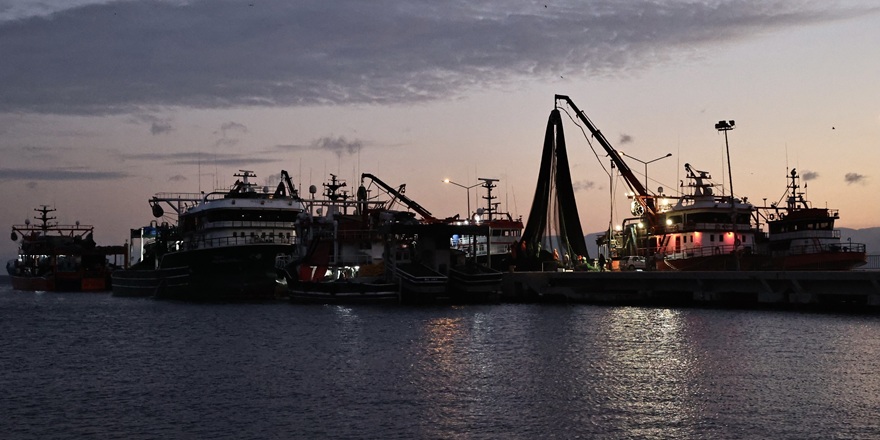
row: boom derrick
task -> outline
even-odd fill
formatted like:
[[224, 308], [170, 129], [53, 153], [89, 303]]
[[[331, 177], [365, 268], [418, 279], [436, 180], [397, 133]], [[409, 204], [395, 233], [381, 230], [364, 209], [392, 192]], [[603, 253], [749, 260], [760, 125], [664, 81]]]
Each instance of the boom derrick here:
[[658, 210], [655, 201], [655, 196], [649, 193], [632, 171], [615, 148], [613, 148], [606, 138], [584, 113], [574, 103], [569, 96], [556, 94], [555, 101], [564, 101], [575, 113], [578, 118], [587, 128], [591, 132], [592, 137], [596, 139], [609, 156], [630, 189], [635, 195], [635, 199], [639, 205], [643, 208], [645, 217], [647, 221], [649, 229], [654, 229], [658, 224]]

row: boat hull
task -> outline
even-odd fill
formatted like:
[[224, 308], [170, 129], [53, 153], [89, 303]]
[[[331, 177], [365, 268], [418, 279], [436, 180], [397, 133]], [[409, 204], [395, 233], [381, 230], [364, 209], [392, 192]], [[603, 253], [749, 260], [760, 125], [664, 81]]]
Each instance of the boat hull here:
[[448, 290], [450, 295], [453, 300], [463, 302], [486, 302], [498, 300], [500, 296], [502, 277], [502, 272], [482, 265], [469, 265], [450, 268], [448, 275]]
[[162, 299], [193, 301], [255, 301], [276, 299], [283, 296], [283, 291], [279, 288], [276, 258], [279, 254], [288, 255], [293, 251], [291, 245], [279, 244], [256, 244], [248, 245], [219, 247], [177, 252], [165, 255], [160, 263], [161, 269], [186, 268], [189, 272], [186, 288], [168, 283], [156, 287], [155, 298]]
[[400, 298], [398, 285], [394, 283], [388, 283], [375, 280], [347, 280], [343, 281], [323, 282], [296, 282], [289, 287], [287, 292], [291, 302], [300, 303], [343, 304], [398, 303]]
[[722, 254], [718, 255], [702, 256], [697, 257], [673, 259], [661, 259], [656, 261], [655, 266], [656, 270], [665, 271], [737, 271], [762, 270], [767, 268], [768, 261], [765, 257], [755, 254], [746, 254], [738, 256], [731, 254]]
[[817, 253], [790, 255], [773, 259], [774, 270], [811, 271], [842, 271], [851, 270], [857, 267], [864, 266], [867, 262], [867, 255], [863, 252], [823, 252]]
[[190, 281], [189, 269], [185, 267], [178, 268], [149, 270], [139, 269], [117, 270], [112, 275], [112, 296], [127, 297], [154, 297], [159, 290], [163, 290], [179, 292], [184, 292], [188, 289]]
[[11, 276], [12, 285], [14, 290], [29, 291], [47, 291], [70, 292], [100, 292], [109, 290], [110, 284], [106, 276], [91, 276], [69, 275], [60, 276], [59, 275], [47, 277], [33, 277]]
[[400, 285], [400, 300], [404, 303], [425, 303], [448, 298], [447, 289], [448, 277], [433, 270], [426, 266], [419, 264], [408, 263], [403, 265], [397, 266], [396, 272]]

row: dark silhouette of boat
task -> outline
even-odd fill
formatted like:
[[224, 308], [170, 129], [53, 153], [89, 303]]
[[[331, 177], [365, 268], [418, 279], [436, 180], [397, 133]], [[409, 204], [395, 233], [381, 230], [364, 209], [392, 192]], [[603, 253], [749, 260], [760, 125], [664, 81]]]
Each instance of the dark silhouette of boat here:
[[278, 280], [278, 265], [290, 260], [295, 252], [295, 222], [304, 207], [286, 171], [281, 171], [282, 181], [274, 192], [267, 187], [260, 189], [249, 179], [257, 177], [252, 171], [242, 170], [234, 176], [239, 178], [229, 190], [212, 192], [207, 194], [160, 194], [149, 200], [155, 217], [164, 216], [163, 203], [177, 213], [177, 222], [172, 235], [164, 239], [160, 255], [156, 255], [153, 266], [138, 267], [114, 274], [114, 295], [152, 294], [155, 298], [195, 301], [245, 301], [274, 299], [282, 292]]
[[12, 241], [18, 241], [20, 235], [19, 250], [17, 258], [8, 262], [6, 267], [14, 289], [29, 291], [102, 291], [109, 290], [111, 273], [119, 265], [124, 264], [125, 254], [125, 246], [98, 246], [93, 239], [94, 226], [77, 223], [73, 225], [65, 225], [54, 222], [56, 218], [49, 215], [56, 210], [44, 205], [34, 210], [40, 215], [33, 218], [39, 222], [33, 225], [28, 219], [23, 225], [13, 225], [11, 236]]

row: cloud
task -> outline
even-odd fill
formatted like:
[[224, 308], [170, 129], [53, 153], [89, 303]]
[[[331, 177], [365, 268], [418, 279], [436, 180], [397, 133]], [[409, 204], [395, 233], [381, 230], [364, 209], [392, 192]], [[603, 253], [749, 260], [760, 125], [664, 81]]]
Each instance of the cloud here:
[[278, 148], [286, 150], [299, 151], [326, 151], [334, 153], [338, 157], [349, 156], [355, 154], [365, 146], [364, 142], [358, 139], [350, 141], [344, 137], [324, 137], [314, 140], [308, 145], [279, 145]]
[[129, 117], [129, 123], [138, 125], [145, 124], [150, 124], [150, 132], [152, 135], [167, 134], [174, 130], [174, 129], [169, 118], [161, 118], [155, 115], [138, 113], [140, 114], [134, 114]]
[[38, 187], [38, 183], [34, 181], [31, 181], [27, 183], [26, 186], [28, 189], [35, 189]]
[[172, 182], [179, 182], [186, 181], [189, 179], [188, 178], [182, 175], [178, 174], [178, 175], [171, 176], [168, 180]]
[[254, 157], [250, 154], [228, 153], [176, 152], [178, 153], [148, 153], [126, 154], [122, 155], [123, 159], [128, 160], [154, 161], [163, 162], [170, 165], [217, 165], [246, 166], [252, 164], [277, 163], [279, 159], [268, 156]]
[[814, 171], [810, 171], [808, 170], [804, 172], [803, 172], [801, 176], [802, 179], [806, 181], [811, 181], [816, 179], [819, 177], [819, 173]]
[[221, 132], [223, 137], [226, 137], [228, 132], [236, 132], [247, 133], [248, 129], [246, 125], [239, 123], [230, 121], [222, 124], [221, 127]]
[[631, 143], [633, 140], [632, 136], [631, 136], [627, 134], [621, 134], [620, 137], [619, 144], [622, 144], [620, 145]]
[[[843, 19], [875, 11], [870, 8], [846, 8], [825, 3], [778, 0], [717, 0], [712, 2], [637, 0], [556, 1], [549, 7], [533, 2], [512, 3], [505, 1], [468, 2], [457, 0], [440, 4], [427, 0], [326, 1], [320, 0], [247, 2], [230, 0], [151, 1], [141, 0], [66, 7], [60, 1], [40, 2], [41, 8], [3, 13], [21, 18], [0, 22], [0, 79], [0, 112], [30, 112], [72, 114], [100, 114], [132, 112], [178, 106], [198, 108], [408, 103], [466, 95], [468, 91], [527, 79], [610, 75], [625, 69], [631, 72], [676, 60], [727, 41], [759, 36], [770, 31]], [[150, 132], [167, 133], [171, 126], [157, 122]]]
[[845, 174], [845, 180], [847, 184], [853, 184], [855, 183], [864, 184], [867, 177], [861, 174], [853, 172]]
[[596, 183], [592, 181], [580, 180], [582, 181], [575, 181], [571, 183], [575, 192], [584, 191], [590, 190], [596, 187]]
[[38, 168], [40, 169], [18, 169], [0, 168], [0, 179], [13, 179], [37, 181], [53, 181], [76, 180], [111, 180], [123, 178], [129, 176], [126, 173], [114, 171], [94, 171], [82, 168], [50, 169]]

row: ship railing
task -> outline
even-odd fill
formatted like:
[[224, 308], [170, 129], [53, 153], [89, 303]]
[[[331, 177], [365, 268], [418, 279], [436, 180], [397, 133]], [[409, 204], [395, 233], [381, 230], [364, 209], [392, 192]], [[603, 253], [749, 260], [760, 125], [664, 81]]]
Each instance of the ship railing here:
[[182, 243], [181, 249], [186, 250], [193, 250], [197, 249], [260, 244], [279, 244], [292, 245], [296, 243], [296, 236], [287, 237], [280, 234], [276, 236], [227, 236], [221, 237], [203, 238], [193, 241], [187, 241]]
[[658, 253], [668, 259], [679, 259], [714, 256], [734, 253], [737, 252], [752, 253], [752, 246], [742, 245], [718, 244], [719, 245], [701, 246], [697, 246], [690, 248], [682, 248], [681, 250], [663, 253]]
[[802, 239], [816, 238], [823, 239], [841, 239], [841, 234], [840, 230], [817, 230], [813, 229], [811, 230], [783, 232], [776, 232], [771, 234], [770, 237], [773, 241], [779, 240]]
[[270, 229], [283, 229], [293, 231], [295, 228], [295, 223], [291, 221], [216, 221], [214, 222], [206, 222], [198, 229], [227, 229], [244, 228], [251, 229], [255, 228]]
[[859, 243], [846, 243], [820, 244], [813, 244], [793, 246], [783, 253], [789, 255], [798, 255], [822, 253], [852, 252], [859, 253], [866, 253], [866, 245]]

